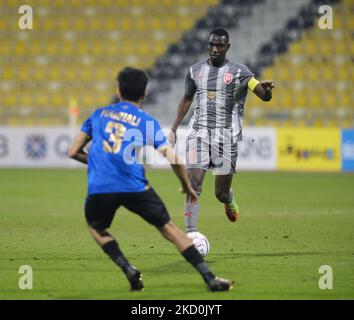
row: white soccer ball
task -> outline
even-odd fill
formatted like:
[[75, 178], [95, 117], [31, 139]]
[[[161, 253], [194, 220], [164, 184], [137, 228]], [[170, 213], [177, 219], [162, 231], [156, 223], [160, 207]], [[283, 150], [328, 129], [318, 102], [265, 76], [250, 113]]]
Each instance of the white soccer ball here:
[[192, 241], [194, 246], [199, 252], [203, 257], [206, 257], [208, 254], [210, 250], [210, 245], [208, 239], [202, 233], [198, 232], [188, 232], [187, 235]]

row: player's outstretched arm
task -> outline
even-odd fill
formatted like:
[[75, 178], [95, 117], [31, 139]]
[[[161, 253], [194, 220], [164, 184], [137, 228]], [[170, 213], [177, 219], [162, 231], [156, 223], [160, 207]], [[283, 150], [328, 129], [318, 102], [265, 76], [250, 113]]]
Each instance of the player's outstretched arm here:
[[168, 137], [169, 142], [173, 147], [176, 142], [176, 132], [180, 124], [184, 118], [190, 108], [193, 101], [194, 96], [190, 96], [184, 95], [181, 100], [178, 107], [178, 110], [176, 118], [171, 129], [171, 131]]
[[170, 145], [167, 145], [166, 147], [160, 150], [161, 154], [169, 161], [174, 172], [179, 179], [182, 185], [182, 188], [185, 193], [187, 193], [187, 196], [191, 202], [196, 202], [198, 197], [193, 188], [188, 177], [185, 167]]
[[89, 163], [88, 162], [88, 156], [86, 152], [85, 153], [84, 148], [86, 145], [91, 139], [88, 135], [81, 131], [78, 134], [74, 139], [74, 140], [70, 147], [69, 146], [68, 155], [69, 157], [85, 164]]
[[[265, 81], [258, 82], [258, 84], [254, 87], [252, 91], [261, 99], [264, 101], [270, 101], [272, 98], [272, 89], [275, 87], [274, 84], [273, 80], [263, 80]], [[252, 80], [253, 79], [249, 80], [252, 81]]]

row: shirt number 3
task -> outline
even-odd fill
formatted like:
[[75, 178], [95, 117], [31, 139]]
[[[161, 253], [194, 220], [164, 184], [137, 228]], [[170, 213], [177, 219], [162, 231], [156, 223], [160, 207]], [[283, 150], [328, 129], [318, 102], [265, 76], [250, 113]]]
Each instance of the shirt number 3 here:
[[[122, 145], [123, 136], [126, 131], [126, 127], [123, 125], [119, 123], [113, 122], [112, 121], [107, 123], [105, 130], [105, 132], [109, 134], [109, 141], [104, 140], [103, 143], [103, 148], [105, 152], [117, 154], [120, 150]], [[112, 147], [110, 143], [109, 142], [113, 142], [113, 146]]]

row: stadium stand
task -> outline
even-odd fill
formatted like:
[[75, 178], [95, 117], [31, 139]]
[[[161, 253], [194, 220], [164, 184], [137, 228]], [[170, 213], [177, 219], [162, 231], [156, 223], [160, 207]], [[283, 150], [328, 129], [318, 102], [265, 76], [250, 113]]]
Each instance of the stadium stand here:
[[[297, 125], [354, 127], [353, 94], [351, 88], [353, 77], [353, 0], [336, 1], [302, 0], [293, 1], [271, 0], [175, 0], [122, 0], [82, 1], [46, 0], [28, 1], [35, 11], [34, 30], [19, 30], [17, 22], [19, 17], [17, 8], [22, 4], [20, 0], [3, 0], [0, 9], [0, 72], [1, 80], [0, 125], [50, 125], [67, 123], [70, 101], [75, 101], [80, 109], [80, 119], [85, 118], [95, 107], [107, 104], [114, 93], [116, 71], [127, 64], [146, 69], [151, 77], [146, 105], [147, 110], [158, 118], [165, 125], [170, 125], [175, 114], [178, 102], [183, 92], [185, 72], [190, 65], [206, 55], [206, 42], [211, 29], [218, 26], [226, 27], [233, 37], [229, 55], [231, 59], [246, 64], [262, 79], [273, 78], [276, 83], [276, 90], [272, 102], [265, 104], [250, 94], [246, 103], [245, 125]], [[317, 25], [319, 5], [330, 4], [334, 10], [334, 30], [321, 30]]]
[[191, 29], [199, 18], [205, 15], [209, 7], [217, 4], [217, 0], [106, 0], [98, 1], [88, 0], [84, 1], [74, 0], [38, 0], [26, 1], [26, 5], [31, 5], [34, 13], [33, 30], [20, 30], [18, 24], [19, 16], [18, 9], [24, 1], [14, 0], [2, 0], [0, 8], [0, 69], [1, 83], [0, 87], [1, 101], [1, 124], [16, 125], [44, 125], [65, 124], [67, 120], [67, 111], [70, 99], [75, 98], [80, 108], [81, 119], [98, 106], [107, 104], [115, 89], [115, 77], [118, 70], [127, 65], [148, 69], [155, 63], [156, 57], [164, 54], [170, 44], [178, 42], [184, 31]]
[[253, 68], [262, 78], [272, 78], [276, 80], [278, 89], [275, 95], [270, 108], [251, 95], [248, 100], [249, 115], [246, 120], [247, 124], [258, 125], [268, 125], [325, 126], [354, 127], [354, 98], [352, 89], [353, 77], [353, 65], [354, 47], [353, 43], [354, 25], [354, 7], [352, 1], [335, 2], [333, 7], [334, 13], [333, 30], [326, 30], [320, 29], [317, 23], [319, 5], [322, 5], [322, 1], [313, 1], [310, 5], [303, 7], [293, 19], [289, 20], [287, 27], [274, 35], [272, 40], [261, 48]]
[[[261, 79], [271, 78], [275, 80], [277, 88], [272, 103], [264, 103], [250, 93], [246, 105], [245, 125], [269, 125], [276, 126], [293, 125], [354, 127], [353, 94], [351, 88], [353, 77], [353, 2], [348, 0], [342, 1], [275, 1], [267, 0], [248, 3], [248, 10], [241, 10], [242, 14], [238, 20], [238, 24], [225, 24], [231, 29], [229, 33], [235, 35], [231, 40], [232, 45], [229, 56], [239, 62], [248, 65], [256, 74]], [[164, 102], [168, 95], [177, 107], [179, 97], [183, 94], [183, 75], [168, 85], [168, 79], [172, 77], [172, 73], [164, 77], [163, 91], [173, 88], [169, 93], [162, 93], [154, 109], [166, 109]], [[334, 11], [334, 30], [323, 30], [318, 27], [319, 7], [325, 4], [330, 4]], [[176, 111], [156, 111], [164, 116], [166, 123], [170, 123]], [[204, 44], [207, 30], [202, 28], [206, 25], [212, 25], [213, 23], [198, 24], [199, 30], [193, 32], [204, 37]], [[175, 72], [174, 77], [186, 72], [186, 67], [194, 62], [187, 61], [187, 63], [179, 65], [178, 69], [183, 71]], [[229, 11], [225, 9], [213, 8], [219, 12], [218, 20], [224, 20], [222, 14]], [[223, 1], [222, 5], [227, 8], [230, 1]], [[213, 20], [214, 15], [210, 15], [205, 18]], [[205, 52], [200, 57], [206, 57]], [[234, 7], [236, 11], [241, 7]], [[252, 56], [253, 51], [258, 53]], [[203, 47], [201, 52], [207, 48]]]

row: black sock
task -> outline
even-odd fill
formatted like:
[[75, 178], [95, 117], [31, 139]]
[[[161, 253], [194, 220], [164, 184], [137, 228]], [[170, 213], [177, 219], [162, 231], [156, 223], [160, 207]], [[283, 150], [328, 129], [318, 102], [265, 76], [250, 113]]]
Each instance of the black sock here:
[[124, 256], [118, 245], [117, 241], [116, 240], [112, 240], [102, 246], [102, 250], [112, 259], [114, 263], [120, 267], [123, 271], [125, 274], [130, 267], [130, 264]]
[[211, 279], [215, 278], [215, 276], [209, 269], [203, 258], [196, 248], [192, 245], [191, 246], [181, 253], [186, 260], [193, 265], [194, 268], [198, 270], [198, 271], [202, 276], [205, 281], [211, 280]]

